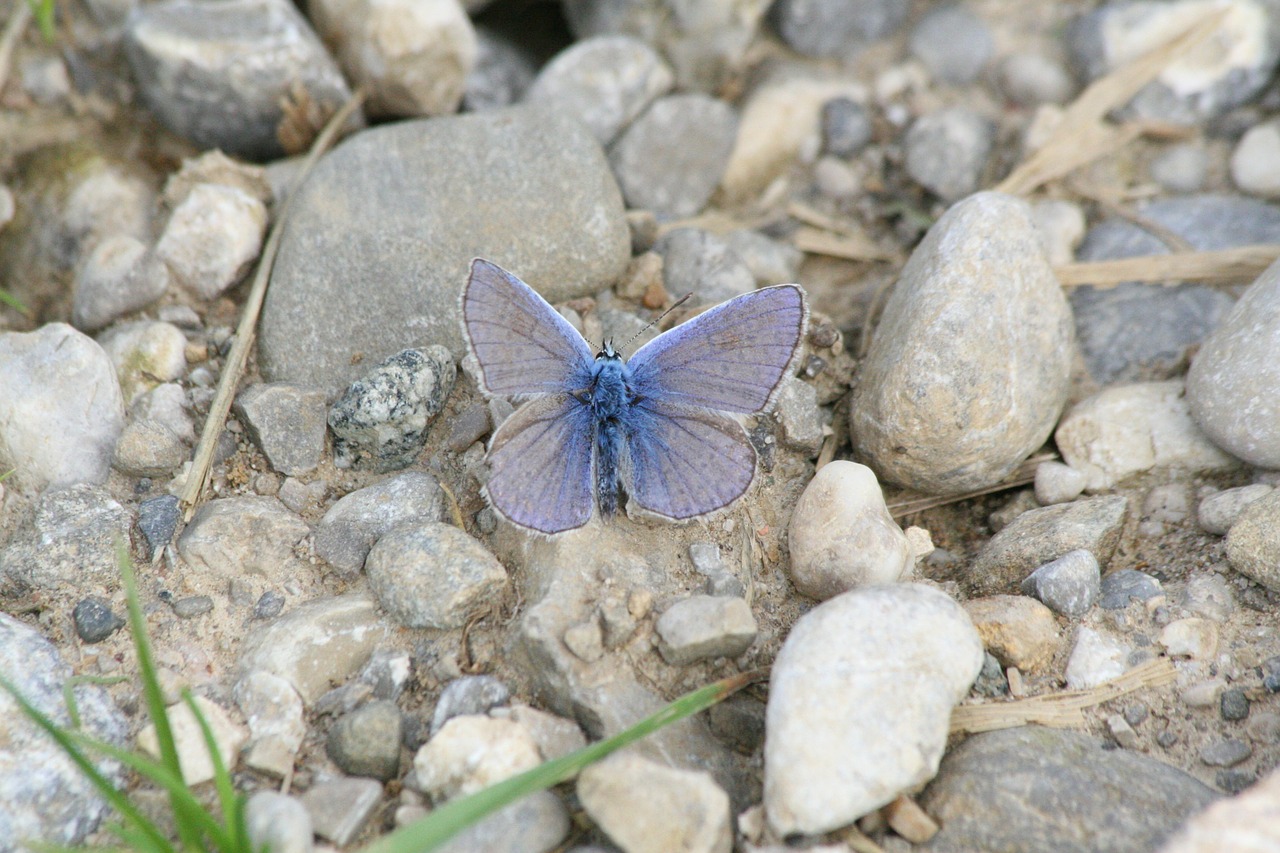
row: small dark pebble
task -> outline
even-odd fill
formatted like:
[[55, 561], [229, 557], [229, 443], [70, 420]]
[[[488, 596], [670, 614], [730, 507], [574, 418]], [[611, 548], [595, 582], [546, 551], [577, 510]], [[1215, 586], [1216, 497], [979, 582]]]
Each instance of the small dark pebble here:
[[163, 495], [140, 502], [138, 509], [137, 525], [148, 545], [150, 555], [155, 553], [171, 541], [180, 516], [179, 501], [177, 497], [172, 495]]
[[1157, 744], [1166, 749], [1178, 744], [1178, 736], [1170, 730], [1166, 730], [1159, 733], [1156, 737]]
[[150, 491], [153, 485], [151, 478], [147, 477], [142, 477], [135, 483], [134, 490], [135, 494], [139, 496], [144, 495]]
[[209, 596], [189, 596], [172, 602], [173, 611], [179, 618], [186, 619], [196, 618], [213, 610], [213, 599]]
[[273, 590], [268, 590], [261, 595], [253, 608], [253, 618], [258, 620], [273, 618], [282, 611], [285, 601], [284, 597], [279, 593]]
[[1129, 605], [1132, 600], [1145, 601], [1164, 594], [1161, 584], [1151, 575], [1132, 569], [1123, 569], [1109, 574], [1102, 579], [1100, 605], [1104, 609], [1114, 610], [1123, 609]]
[[827, 323], [822, 323], [811, 328], [808, 335], [810, 343], [814, 346], [820, 348], [828, 348], [834, 345], [839, 338], [839, 330], [833, 324]]
[[1241, 721], [1249, 716], [1250, 704], [1243, 688], [1232, 688], [1223, 692], [1220, 699], [1220, 712], [1223, 719], [1229, 721]]
[[856, 155], [870, 142], [873, 132], [872, 121], [865, 108], [851, 99], [841, 97], [828, 100], [822, 108], [822, 130], [825, 152], [840, 157], [850, 157]]
[[490, 417], [487, 405], [478, 403], [466, 409], [453, 419], [446, 445], [449, 450], [455, 453], [461, 453], [477, 441], [484, 437], [490, 430]]
[[1280, 656], [1275, 656], [1264, 660], [1262, 664], [1263, 676], [1263, 685], [1266, 690], [1271, 693], [1280, 692]]
[[998, 661], [989, 653], [985, 653], [983, 666], [973, 686], [974, 691], [979, 695], [989, 697], [1000, 697], [1008, 694], [1008, 682], [1003, 669]]
[[1142, 703], [1134, 703], [1126, 707], [1123, 712], [1124, 719], [1131, 726], [1136, 727], [1146, 720], [1149, 714], [1148, 707]]
[[1208, 743], [1200, 749], [1199, 757], [1204, 764], [1217, 767], [1230, 767], [1240, 763], [1250, 757], [1253, 751], [1252, 746], [1244, 741], [1236, 739], [1225, 739]]
[[170, 590], [162, 588], [163, 589], [158, 590], [156, 594], [158, 599], [165, 604], [172, 606], [175, 599], [173, 594]]
[[827, 366], [827, 361], [818, 356], [814, 355], [809, 355], [805, 361], [802, 371], [803, 375], [807, 378], [813, 378], [819, 375]]
[[443, 689], [434, 709], [429, 732], [434, 735], [450, 719], [456, 716], [487, 713], [490, 709], [506, 704], [510, 698], [510, 689], [496, 677], [488, 675], [461, 676], [452, 680]]
[[77, 634], [85, 643], [97, 643], [103, 641], [126, 624], [124, 620], [112, 611], [108, 603], [99, 598], [91, 596], [81, 600], [73, 610], [73, 620]]
[[1225, 769], [1215, 774], [1215, 784], [1221, 789], [1230, 794], [1237, 794], [1253, 785], [1257, 780], [1256, 774], [1252, 772], [1232, 769]]

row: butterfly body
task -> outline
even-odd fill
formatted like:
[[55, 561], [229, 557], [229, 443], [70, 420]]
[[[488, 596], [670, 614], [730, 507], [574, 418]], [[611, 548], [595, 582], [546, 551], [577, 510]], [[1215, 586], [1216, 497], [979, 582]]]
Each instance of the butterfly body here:
[[765, 409], [798, 351], [808, 315], [802, 292], [795, 284], [768, 288], [731, 300], [652, 340], [625, 362], [610, 344], [594, 357], [579, 333], [525, 283], [493, 264], [477, 258], [463, 295], [463, 332], [479, 367], [478, 379], [485, 393], [527, 399], [496, 431], [489, 446], [490, 477], [484, 492], [495, 511], [515, 524], [540, 533], [555, 534], [587, 524], [596, 508], [606, 517], [615, 513], [625, 492], [631, 506], [674, 521], [704, 515], [723, 508], [745, 493], [755, 476], [756, 454], [735, 414], [752, 414]]

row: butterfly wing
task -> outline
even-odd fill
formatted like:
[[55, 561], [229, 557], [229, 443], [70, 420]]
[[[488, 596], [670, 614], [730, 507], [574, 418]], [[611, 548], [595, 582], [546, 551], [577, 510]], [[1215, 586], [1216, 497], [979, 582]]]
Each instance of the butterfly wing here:
[[505, 420], [494, 434], [489, 450], [490, 477], [484, 491], [494, 509], [516, 525], [547, 534], [552, 534], [583, 526], [590, 518], [593, 510], [592, 444], [594, 437], [594, 426], [590, 409], [568, 394], [555, 394], [526, 403]]
[[628, 452], [624, 475], [631, 500], [645, 510], [672, 519], [684, 519], [708, 513], [726, 506], [744, 493], [755, 476], [756, 454], [741, 425], [731, 417], [714, 411], [651, 398], [639, 402], [629, 410], [624, 421], [628, 437]]
[[463, 333], [479, 364], [483, 389], [491, 395], [515, 396], [562, 392], [583, 386], [582, 377], [593, 361], [592, 353], [579, 333], [537, 293], [521, 280], [491, 262], [475, 258], [463, 296]]
[[803, 292], [797, 285], [782, 285], [751, 292], [722, 304], [665, 333], [640, 348], [628, 362], [633, 388], [640, 397], [650, 397], [729, 412], [754, 413], [765, 408], [798, 349], [808, 316]]

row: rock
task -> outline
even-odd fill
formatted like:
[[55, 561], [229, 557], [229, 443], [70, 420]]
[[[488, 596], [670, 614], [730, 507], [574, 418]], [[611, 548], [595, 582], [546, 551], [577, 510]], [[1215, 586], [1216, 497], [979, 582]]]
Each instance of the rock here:
[[379, 116], [426, 116], [453, 113], [461, 102], [468, 75], [476, 61], [477, 41], [473, 25], [458, 0], [400, 0], [396, 2], [376, 2], [372, 0], [316, 0], [306, 7], [319, 35], [332, 50], [350, 81], [368, 89], [368, 113]]
[[1229, 469], [1237, 463], [1211, 443], [1193, 420], [1181, 381], [1173, 381], [1114, 386], [1078, 403], [1064, 415], [1053, 437], [1066, 463], [1085, 474], [1091, 491], [1110, 489], [1131, 475], [1156, 469], [1171, 469], [1192, 475]]
[[399, 772], [402, 719], [401, 712], [393, 701], [380, 700], [371, 702], [337, 720], [330, 730], [326, 745], [326, 753], [344, 773], [355, 776], [367, 776], [386, 781], [396, 778]]
[[680, 94], [657, 99], [621, 133], [609, 152], [610, 163], [629, 207], [648, 209], [661, 218], [676, 219], [690, 217], [701, 211], [720, 182], [736, 137], [737, 119], [733, 109], [721, 100], [700, 94]]
[[72, 615], [77, 635], [86, 643], [92, 644], [100, 642], [106, 639], [126, 624], [125, 620], [113, 612], [109, 603], [95, 596], [89, 596], [78, 602], [73, 610]]
[[520, 724], [533, 738], [544, 761], [555, 760], [585, 747], [587, 743], [581, 728], [574, 721], [515, 702], [509, 707], [491, 709], [491, 715], [498, 718], [508, 718]]
[[1045, 461], [1037, 466], [1035, 474], [1035, 494], [1037, 502], [1044, 506], [1070, 502], [1079, 497], [1085, 489], [1088, 479], [1086, 474], [1063, 463], [1052, 461]]
[[621, 752], [587, 767], [577, 779], [577, 794], [586, 812], [611, 840], [628, 853], [728, 853], [733, 847], [729, 798], [706, 773], [674, 769], [629, 752]]
[[53, 323], [29, 333], [0, 333], [0, 472], [13, 470], [8, 486], [33, 493], [77, 483], [102, 483], [107, 479], [117, 440], [124, 426], [124, 404], [116, 374], [108, 356], [98, 344], [66, 324]]
[[1250, 702], [1243, 688], [1233, 688], [1223, 692], [1220, 701], [1220, 713], [1223, 719], [1230, 722], [1237, 722], [1245, 719], [1249, 716]]
[[1043, 104], [1065, 104], [1070, 100], [1076, 89], [1076, 85], [1069, 70], [1059, 61], [1038, 51], [1019, 51], [1007, 55], [999, 64], [998, 79], [1002, 90], [1009, 99], [1021, 107], [1033, 108]]
[[[1002, 479], [1047, 439], [1067, 398], [1072, 340], [1070, 311], [1040, 247], [1026, 203], [997, 193], [980, 193], [949, 209], [915, 250], [889, 298], [862, 370], [850, 417], [853, 445], [882, 479], [930, 493], [953, 494], [990, 485]], [[1001, 312], [990, 311], [990, 304], [1000, 304]]]
[[975, 192], [978, 188], [994, 141], [995, 127], [989, 120], [963, 106], [952, 106], [927, 113], [914, 122], [905, 137], [905, 169], [912, 179], [947, 202], [955, 202]]
[[407, 627], [446, 629], [463, 627], [473, 614], [501, 596], [508, 583], [506, 570], [481, 544], [461, 530], [448, 524], [429, 522], [402, 526], [383, 535], [370, 551], [365, 565], [370, 587], [383, 607], [401, 624]]
[[819, 407], [817, 390], [814, 385], [793, 376], [785, 376], [776, 391], [771, 404], [772, 414], [780, 429], [783, 447], [805, 452], [809, 458], [817, 457], [828, 431], [823, 411]]
[[536, 744], [527, 731], [513, 721], [480, 716], [459, 716], [451, 719], [418, 751], [414, 759], [414, 769], [422, 790], [438, 802], [469, 795], [534, 767], [541, 761]]
[[1218, 648], [1218, 628], [1212, 620], [1192, 617], [1173, 621], [1164, 627], [1159, 634], [1159, 642], [1170, 656], [1185, 657], [1200, 660], [1210, 660], [1216, 655]]
[[[974, 735], [948, 754], [936, 778], [920, 796], [920, 805], [944, 827], [927, 848], [942, 853], [977, 850], [1051, 850], [1063, 853], [1118, 853], [1135, 850], [1152, 850], [1190, 815], [1213, 801], [1218, 794], [1191, 776], [1171, 766], [1132, 751], [1108, 749], [1104, 741], [1073, 731], [1028, 726]], [[1108, 815], [1105, 821], [1081, 821], [1082, 814]]]
[[[404, 122], [360, 133], [337, 147], [321, 161], [294, 198], [263, 311], [260, 350], [264, 375], [270, 381], [293, 381], [335, 392], [368, 371], [352, 360], [359, 353], [369, 365], [425, 340], [445, 346], [455, 357], [464, 353], [458, 296], [474, 256], [492, 258], [537, 287], [552, 303], [591, 293], [619, 276], [629, 260], [629, 235], [617, 186], [596, 141], [570, 118], [519, 108], [476, 115]], [[547, 198], [563, 199], [549, 209]]]
[[[170, 706], [166, 710], [184, 780], [189, 785], [196, 785], [214, 779], [214, 765], [201, 727], [191, 709], [184, 701]], [[222, 766], [233, 772], [238, 762], [240, 749], [247, 740], [247, 732], [232, 720], [220, 706], [202, 696], [194, 696], [195, 706], [208, 725]], [[155, 759], [159, 759], [160, 754], [155, 727], [152, 722], [137, 735], [137, 746]]]
[[941, 82], [956, 85], [967, 85], [976, 80], [995, 51], [994, 39], [991, 32], [980, 18], [965, 6], [944, 6], [932, 10], [923, 17], [912, 32], [908, 43], [911, 54], [928, 68], [933, 77]]
[[1212, 678], [1196, 682], [1182, 690], [1179, 697], [1184, 705], [1193, 708], [1205, 708], [1220, 706], [1221, 696], [1226, 688], [1226, 681], [1220, 678]]
[[268, 221], [268, 214], [263, 202], [238, 188], [217, 184], [199, 184], [173, 211], [156, 247], [156, 254], [168, 267], [177, 283], [201, 299], [212, 300], [242, 280], [252, 263], [258, 258]]
[[1034, 596], [1054, 611], [1069, 618], [1075, 618], [1083, 615], [1099, 597], [1101, 582], [1099, 561], [1088, 549], [1076, 549], [1042, 565], [1030, 574], [1020, 585], [1021, 592]]
[[315, 784], [302, 797], [302, 802], [310, 817], [316, 835], [330, 841], [338, 847], [345, 847], [358, 837], [383, 799], [383, 785], [374, 779], [348, 778], [337, 778]]
[[1229, 767], [1240, 763], [1250, 757], [1253, 753], [1252, 747], [1244, 741], [1233, 739], [1223, 739], [1210, 742], [1200, 750], [1200, 758], [1203, 763], [1210, 766]]
[[906, 536], [890, 515], [875, 476], [869, 468], [849, 461], [833, 461], [822, 467], [806, 487], [796, 504], [789, 531], [790, 577], [800, 593], [823, 601], [858, 586], [896, 582], [909, 572], [915, 561]]
[[536, 70], [533, 60], [517, 43], [481, 25], [475, 27], [476, 45], [476, 59], [466, 79], [463, 105], [467, 112], [477, 112], [509, 106], [517, 102], [532, 83]]
[[1068, 687], [1072, 690], [1084, 690], [1096, 687], [1122, 675], [1127, 671], [1131, 647], [1119, 639], [1099, 632], [1087, 627], [1080, 627], [1064, 673]]
[[200, 507], [177, 540], [177, 549], [183, 559], [198, 569], [231, 578], [247, 574], [259, 574], [275, 582], [282, 582], [294, 573], [304, 570], [305, 563], [295, 555], [295, 549], [310, 531], [310, 527], [273, 497], [245, 496], [211, 500]]
[[1159, 580], [1146, 573], [1131, 569], [1121, 569], [1110, 573], [1102, 580], [1100, 605], [1103, 609], [1114, 610], [1124, 609], [1133, 601], [1145, 602], [1164, 596], [1164, 590]]
[[1235, 456], [1255, 466], [1266, 468], [1280, 467], [1280, 430], [1274, 420], [1280, 416], [1280, 403], [1276, 403], [1276, 394], [1280, 389], [1280, 364], [1274, 356], [1280, 346], [1280, 264], [1273, 263], [1247, 289], [1224, 320], [1205, 339], [1187, 374], [1187, 399], [1192, 417], [1213, 443]]
[[250, 741], [243, 758], [248, 767], [276, 778], [286, 778], [293, 774], [295, 757], [307, 732], [302, 698], [288, 681], [281, 677], [265, 671], [250, 671], [237, 681], [234, 688], [234, 697], [250, 729]]
[[137, 525], [146, 541], [150, 553], [155, 554], [171, 541], [181, 515], [178, 497], [171, 495], [164, 495], [142, 501], [138, 507]]
[[1280, 122], [1270, 121], [1249, 128], [1234, 149], [1230, 163], [1231, 176], [1237, 187], [1250, 194], [1272, 198], [1280, 196], [1280, 172], [1276, 166], [1276, 158], [1280, 156]]
[[722, 238], [701, 229], [684, 227], [672, 230], [659, 240], [654, 249], [663, 257], [663, 277], [666, 290], [674, 294], [694, 293], [697, 304], [714, 305], [752, 291], [756, 288], [754, 277], [750, 270]]
[[1230, 850], [1246, 851], [1251, 850], [1263, 851], [1280, 844], [1280, 823], [1276, 818], [1276, 803], [1280, 798], [1280, 772], [1271, 771], [1259, 782], [1237, 796], [1222, 799], [1195, 813], [1159, 849], [1159, 853], [1212, 853]]
[[495, 707], [506, 704], [510, 698], [510, 690], [503, 682], [490, 675], [461, 676], [449, 682], [442, 690], [432, 714], [429, 731], [431, 735], [435, 735], [446, 722], [456, 716], [485, 714]]
[[1272, 590], [1280, 590], [1280, 492], [1273, 492], [1254, 501], [1247, 506], [1226, 536], [1226, 553], [1232, 568]]
[[310, 473], [318, 466], [324, 449], [325, 429], [325, 399], [322, 391], [289, 383], [259, 383], [250, 386], [237, 395], [234, 409], [247, 427], [249, 434], [276, 471], [292, 477]]
[[803, 54], [822, 57], [846, 56], [870, 42], [888, 36], [902, 24], [907, 15], [908, 4], [899, 0], [782, 0], [774, 4], [771, 14], [779, 35], [790, 47]]
[[1219, 535], [1226, 535], [1248, 506], [1257, 500], [1271, 493], [1275, 487], [1268, 484], [1259, 483], [1246, 486], [1232, 488], [1213, 493], [1202, 500], [1197, 510], [1197, 520], [1201, 528], [1207, 532]]
[[133, 513], [114, 499], [104, 488], [87, 484], [79, 484], [62, 488], [45, 490], [35, 502], [32, 516], [13, 534], [0, 554], [0, 565], [6, 578], [20, 589], [52, 590], [65, 585], [80, 587], [90, 583], [116, 581], [118, 574], [116, 543], [128, 544]]
[[383, 480], [370, 486], [351, 492], [336, 502], [318, 522], [315, 534], [315, 550], [318, 555], [340, 570], [353, 573], [362, 569], [369, 550], [378, 539], [393, 528], [403, 523], [441, 521], [444, 516], [444, 496], [437, 481], [426, 472], [410, 471]]
[[862, 193], [864, 185], [863, 170], [839, 158], [831, 156], [823, 156], [817, 160], [813, 167], [814, 185], [820, 193], [835, 201], [849, 201], [857, 197]]
[[189, 596], [173, 601], [172, 608], [175, 615], [181, 619], [192, 619], [206, 614], [212, 611], [214, 606], [213, 599], [209, 596]]
[[[795, 624], [773, 665], [766, 721], [764, 802], [769, 824], [778, 835], [822, 833], [849, 823], [933, 776], [945, 746], [951, 707], [965, 695], [981, 668], [983, 655], [980, 641], [963, 609], [947, 596], [927, 586], [904, 584], [861, 588], [831, 599], [808, 612]], [[865, 757], [852, 774], [846, 756], [853, 754]]]
[[1016, 667], [1025, 672], [1040, 672], [1051, 663], [1057, 650], [1059, 635], [1057, 622], [1049, 608], [1033, 599], [1025, 596], [1001, 595], [967, 601], [964, 606], [985, 648], [1005, 667]]
[[156, 386], [137, 397], [129, 408], [129, 416], [136, 421], [146, 421], [168, 430], [184, 444], [194, 445], [196, 440], [195, 428], [190, 411], [191, 403], [181, 385], [175, 382], [167, 382]]
[[541, 110], [559, 111], [582, 122], [601, 145], [607, 145], [655, 100], [670, 90], [674, 80], [672, 70], [655, 50], [640, 40], [625, 36], [598, 36], [577, 42], [557, 55], [543, 67], [525, 94], [524, 102]]
[[361, 461], [380, 471], [399, 469], [410, 465], [425, 445], [428, 428], [442, 409], [453, 387], [457, 370], [452, 354], [442, 346], [434, 345], [420, 349], [407, 349], [386, 359], [366, 375], [350, 385], [329, 410], [328, 423], [334, 435], [335, 466], [346, 467]]
[[132, 406], [141, 395], [164, 383], [168, 383], [181, 377], [186, 371], [185, 349], [187, 341], [181, 330], [169, 323], [142, 321], [115, 327], [102, 334], [99, 339], [100, 344], [114, 365], [125, 405]]
[[335, 682], [340, 682], [362, 666], [374, 649], [388, 634], [389, 626], [378, 618], [372, 600], [358, 593], [319, 599], [297, 606], [288, 613], [252, 631], [242, 643], [237, 665], [242, 674], [262, 671], [286, 680], [309, 705]]
[[1141, 741], [1136, 732], [1123, 715], [1115, 714], [1107, 718], [1108, 729], [1119, 746], [1124, 749], [1136, 750], [1141, 748]]
[[723, 238], [731, 251], [736, 254], [751, 272], [759, 288], [784, 283], [791, 283], [797, 280], [800, 265], [804, 259], [804, 254], [790, 244], [772, 239], [756, 231], [747, 229], [736, 229], [725, 234]]
[[703, 595], [687, 598], [675, 603], [659, 618], [655, 626], [658, 637], [658, 648], [664, 659], [673, 666], [683, 666], [702, 660], [711, 660], [722, 657], [735, 658], [744, 653], [755, 639], [757, 632], [756, 622], [746, 601], [738, 597], [718, 597]]
[[874, 130], [871, 118], [866, 108], [854, 100], [844, 97], [835, 97], [823, 104], [821, 116], [821, 123], [824, 151], [834, 156], [847, 158], [855, 156], [872, 140]]
[[124, 35], [125, 51], [144, 102], [164, 125], [203, 148], [218, 148], [228, 153], [257, 160], [273, 159], [286, 153], [276, 134], [285, 115], [282, 103], [288, 98], [308, 102], [333, 111], [352, 94], [324, 48], [297, 8], [284, 0], [237, 0], [210, 2], [199, 0], [168, 0], [140, 7], [129, 18]]
[[1194, 575], [1188, 579], [1179, 603], [1183, 609], [1190, 613], [1220, 622], [1226, 622], [1235, 609], [1234, 596], [1228, 583], [1222, 575], [1215, 572]]
[[1050, 263], [1055, 266], [1063, 265], [1074, 261], [1075, 253], [1085, 235], [1085, 216], [1080, 206], [1069, 201], [1047, 199], [1032, 204], [1032, 218]]
[[77, 269], [72, 310], [72, 323], [78, 328], [88, 331], [100, 329], [123, 315], [150, 305], [167, 291], [170, 280], [168, 268], [143, 242], [128, 234], [116, 234], [105, 238], [95, 245], [83, 264]]
[[475, 850], [490, 853], [549, 853], [560, 848], [568, 835], [572, 825], [568, 811], [556, 795], [548, 791], [540, 791], [516, 801], [511, 805], [463, 829], [437, 849], [444, 853], [470, 853]]
[[112, 467], [128, 476], [139, 477], [166, 477], [185, 462], [190, 457], [190, 447], [185, 441], [165, 424], [146, 419], [132, 419], [127, 423], [118, 440]]
[[1150, 177], [1165, 190], [1174, 193], [1193, 193], [1203, 189], [1209, 166], [1209, 155], [1201, 144], [1188, 142], [1171, 145], [1150, 162]]
[[250, 795], [245, 804], [244, 818], [250, 843], [255, 849], [266, 847], [274, 853], [313, 853], [313, 829], [311, 819], [305, 807], [298, 798], [263, 788]]
[[[8, 691], [0, 691], [0, 737], [5, 745], [0, 763], [0, 852], [11, 853], [28, 850], [27, 840], [62, 845], [81, 845], [112, 810], [80, 768], [42, 730], [22, 712]], [[60, 726], [69, 727], [72, 723], [62, 689], [74, 675], [52, 644], [31, 627], [5, 613], [0, 613], [0, 674], [30, 703]], [[103, 687], [79, 682], [72, 689], [82, 732], [123, 748], [129, 724]], [[90, 753], [95, 768], [113, 785], [123, 785], [125, 773], [119, 763]]]

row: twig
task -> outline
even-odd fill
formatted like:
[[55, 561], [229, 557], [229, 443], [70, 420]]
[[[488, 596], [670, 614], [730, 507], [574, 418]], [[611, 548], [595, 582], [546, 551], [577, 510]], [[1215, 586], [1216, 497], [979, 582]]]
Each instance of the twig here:
[[357, 90], [335, 114], [315, 141], [273, 226], [260, 258], [251, 289], [229, 354], [182, 492], [181, 501], [185, 508], [184, 519], [189, 521], [207, 483], [217, 441], [229, 411], [255, 337], [256, 328], [285, 222], [297, 190], [301, 186], [320, 157], [331, 145], [351, 114], [358, 108], [365, 98], [364, 90]]
[[895, 520], [915, 513], [977, 497], [1027, 485], [1033, 482], [1035, 469], [1042, 462], [1057, 459], [1056, 453], [1041, 453], [1024, 460], [1010, 476], [994, 485], [954, 495], [924, 497], [894, 502], [887, 505], [891, 515]]
[[1209, 284], [1226, 284], [1252, 281], [1280, 257], [1280, 244], [1264, 244], [1201, 252], [1184, 252], [1101, 261], [1072, 263], [1055, 267], [1054, 271], [1063, 287], [1090, 285], [1098, 289], [1111, 289], [1122, 283], [1134, 281], [1156, 284], [1174, 285], [1189, 281], [1196, 281]]
[[32, 16], [32, 10], [28, 0], [15, 0], [15, 8], [0, 37], [0, 93], [2, 93], [7, 82], [11, 66], [13, 52], [18, 41], [24, 32]]

